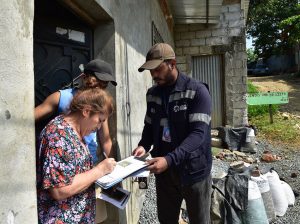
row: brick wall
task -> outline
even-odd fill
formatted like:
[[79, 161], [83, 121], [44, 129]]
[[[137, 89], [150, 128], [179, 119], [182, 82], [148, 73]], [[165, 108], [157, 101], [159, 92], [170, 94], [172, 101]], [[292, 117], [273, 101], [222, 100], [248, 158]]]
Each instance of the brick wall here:
[[220, 17], [220, 22], [217, 24], [188, 24], [176, 25], [174, 30], [175, 42], [175, 48], [177, 59], [177, 65], [180, 70], [190, 75], [191, 73], [191, 60], [192, 56], [221, 54], [223, 56], [224, 86], [224, 91], [225, 121], [224, 125], [241, 126], [248, 123], [247, 112], [247, 106], [245, 101], [245, 97], [247, 89], [247, 58], [246, 49], [245, 26], [245, 22], [244, 11], [239, 4], [228, 4], [222, 6]]

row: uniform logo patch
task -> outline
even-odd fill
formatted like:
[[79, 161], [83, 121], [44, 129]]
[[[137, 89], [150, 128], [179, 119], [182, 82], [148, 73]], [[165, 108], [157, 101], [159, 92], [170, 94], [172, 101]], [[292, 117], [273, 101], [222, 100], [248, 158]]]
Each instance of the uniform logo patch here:
[[180, 105], [175, 105], [173, 109], [175, 111], [173, 112], [178, 112], [183, 110], [187, 110], [187, 106], [188, 105], [184, 104], [182, 105], [178, 106]]

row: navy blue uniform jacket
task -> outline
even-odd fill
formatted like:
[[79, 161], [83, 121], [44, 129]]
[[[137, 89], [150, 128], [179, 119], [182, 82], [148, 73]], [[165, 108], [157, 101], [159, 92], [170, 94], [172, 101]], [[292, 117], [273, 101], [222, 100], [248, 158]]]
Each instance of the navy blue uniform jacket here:
[[[181, 179], [182, 185], [187, 185], [195, 183], [204, 179], [210, 174], [212, 165], [211, 144], [211, 98], [207, 85], [183, 74], [179, 73], [174, 89], [170, 93], [167, 109], [168, 109], [168, 117], [165, 115], [163, 102], [160, 89], [162, 87], [154, 86], [147, 91], [147, 109], [144, 123], [144, 127], [141, 140], [138, 145], [144, 147], [147, 152], [153, 144], [153, 149], [151, 153], [153, 157], [164, 156], [166, 159], [169, 167], [175, 167], [178, 171]], [[172, 142], [172, 151], [166, 153], [159, 149], [159, 145], [161, 138], [162, 129], [166, 121], [169, 124]]]

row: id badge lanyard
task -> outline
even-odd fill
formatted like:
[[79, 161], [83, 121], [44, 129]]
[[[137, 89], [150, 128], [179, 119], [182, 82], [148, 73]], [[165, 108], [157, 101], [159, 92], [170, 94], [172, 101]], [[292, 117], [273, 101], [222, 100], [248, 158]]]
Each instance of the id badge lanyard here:
[[169, 142], [171, 142], [171, 136], [169, 122], [169, 113], [168, 108], [169, 100], [165, 93], [163, 93], [163, 104], [165, 111], [167, 119], [165, 123], [163, 124], [162, 141]]

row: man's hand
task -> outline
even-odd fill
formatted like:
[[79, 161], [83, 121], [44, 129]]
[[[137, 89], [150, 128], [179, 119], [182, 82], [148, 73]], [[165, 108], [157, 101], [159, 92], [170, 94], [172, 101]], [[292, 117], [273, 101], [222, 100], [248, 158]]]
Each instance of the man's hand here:
[[146, 151], [143, 146], [138, 146], [137, 148], [133, 150], [132, 155], [138, 157], [139, 157], [143, 156], [146, 152]]
[[151, 173], [153, 173], [158, 174], [164, 172], [168, 167], [168, 165], [166, 159], [163, 157], [157, 157], [147, 161], [148, 164], [150, 164], [148, 167], [148, 171], [149, 169]]

